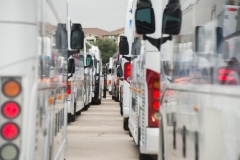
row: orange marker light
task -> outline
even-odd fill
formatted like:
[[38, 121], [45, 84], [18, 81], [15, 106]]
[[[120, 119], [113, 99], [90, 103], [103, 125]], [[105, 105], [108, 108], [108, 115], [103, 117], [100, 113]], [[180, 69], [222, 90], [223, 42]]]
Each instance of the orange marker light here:
[[54, 104], [54, 98], [52, 97], [48, 99], [49, 104]]
[[140, 95], [142, 92], [142, 90], [139, 89], [138, 92]]
[[58, 100], [61, 100], [62, 99], [62, 95], [60, 94], [58, 94], [57, 97]]
[[19, 83], [17, 81], [13, 80], [8, 80], [10, 81], [5, 82], [3, 86], [2, 90], [5, 95], [9, 97], [16, 97], [21, 91], [21, 87]]
[[68, 93], [66, 93], [65, 92], [64, 97], [68, 97]]
[[160, 84], [159, 81], [154, 81], [153, 85], [155, 89], [156, 88], [160, 88]]

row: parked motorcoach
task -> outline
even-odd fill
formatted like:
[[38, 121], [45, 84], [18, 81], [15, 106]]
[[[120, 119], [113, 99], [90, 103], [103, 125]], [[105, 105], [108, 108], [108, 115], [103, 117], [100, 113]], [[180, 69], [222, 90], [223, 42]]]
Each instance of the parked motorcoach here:
[[[234, 160], [239, 159], [240, 151], [239, 130], [237, 125], [240, 116], [239, 107], [239, 80], [240, 76], [239, 71], [239, 29], [239, 2], [222, 0], [181, 1], [169, 2], [165, 0], [163, 5], [171, 6], [176, 9], [173, 13], [165, 12], [170, 14], [172, 21], [166, 19], [166, 27], [162, 29], [165, 37], [171, 36], [172, 38], [162, 45], [161, 56], [165, 56], [164, 61], [161, 65], [166, 76], [161, 81], [161, 90], [160, 127], [159, 160], [170, 160], [185, 159], [208, 160], [216, 159], [223, 160]], [[177, 16], [182, 12], [182, 18]]]
[[[84, 97], [85, 91], [83, 85], [84, 87], [84, 61], [82, 61], [84, 57], [84, 54], [80, 54], [78, 50], [72, 49], [72, 46], [77, 45], [81, 45], [79, 46], [83, 47], [83, 43], [82, 42], [78, 44], [72, 44], [71, 43], [71, 38], [72, 30], [82, 32], [82, 36], [83, 34], [81, 24], [74, 24], [72, 23], [70, 18], [68, 18], [68, 29], [69, 27], [68, 34], [68, 44], [70, 44], [68, 47], [68, 57], [69, 55], [68, 62], [68, 80], [67, 84], [68, 102], [68, 122], [74, 122], [76, 118], [76, 115], [80, 115], [81, 111], [84, 107]], [[80, 59], [80, 56], [82, 56], [82, 59]]]
[[[40, 1], [32, 0], [23, 0], [21, 1], [14, 1], [14, 5], [10, 2], [1, 2], [0, 8], [1, 12], [0, 21], [0, 27], [2, 32], [0, 34], [0, 54], [6, 58], [0, 59], [0, 104], [1, 108], [0, 117], [0, 160], [7, 160], [64, 160], [67, 146], [67, 100], [68, 96], [67, 92], [68, 60], [68, 45], [72, 44], [72, 49], [82, 49], [80, 44], [84, 41], [80, 30], [71, 30], [71, 43], [69, 44], [67, 38], [69, 29], [67, 15], [67, 1], [63, 0], [53, 1], [50, 2], [45, 0]], [[9, 7], [13, 12], [9, 12]], [[76, 37], [76, 34], [81, 36]]]
[[107, 76], [108, 82], [107, 83], [108, 87], [108, 91], [111, 96], [112, 94], [112, 75], [113, 63], [113, 59], [111, 56], [109, 59], [108, 68], [108, 72]]

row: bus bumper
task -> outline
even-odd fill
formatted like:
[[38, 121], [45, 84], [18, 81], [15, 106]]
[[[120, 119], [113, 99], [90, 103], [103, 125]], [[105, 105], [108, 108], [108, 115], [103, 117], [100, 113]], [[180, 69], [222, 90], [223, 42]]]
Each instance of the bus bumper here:
[[156, 155], [158, 154], [159, 140], [158, 142], [159, 136], [159, 128], [146, 128], [146, 130], [145, 145], [142, 145], [140, 148], [140, 152], [146, 154]]

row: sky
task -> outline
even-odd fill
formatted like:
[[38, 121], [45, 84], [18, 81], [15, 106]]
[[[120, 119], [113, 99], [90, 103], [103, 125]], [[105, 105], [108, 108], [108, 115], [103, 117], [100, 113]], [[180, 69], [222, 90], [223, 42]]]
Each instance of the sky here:
[[110, 31], [118, 29], [124, 27], [125, 20], [125, 16], [127, 5], [127, 1], [129, 0], [68, 0], [68, 14], [70, 18], [71, 18], [73, 23], [81, 23], [83, 28], [98, 28]]

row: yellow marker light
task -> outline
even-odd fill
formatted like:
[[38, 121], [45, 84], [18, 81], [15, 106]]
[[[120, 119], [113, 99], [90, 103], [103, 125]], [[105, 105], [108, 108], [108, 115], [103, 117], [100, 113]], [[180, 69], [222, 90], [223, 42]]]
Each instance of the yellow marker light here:
[[160, 88], [160, 82], [158, 81], [154, 81], [154, 85], [153, 83], [154, 88]]
[[135, 88], [132, 90], [136, 91], [138, 89]]
[[140, 90], [139, 88], [138, 93], [141, 94], [142, 92], [141, 88]]
[[17, 81], [13, 80], [10, 80], [6, 82], [3, 84], [3, 86], [2, 90], [5, 95], [9, 97], [16, 97], [19, 93], [20, 95], [21, 90], [21, 86], [20, 85]]
[[65, 92], [64, 97], [68, 97], [68, 93], [66, 93]]
[[197, 106], [192, 107], [194, 108], [194, 111], [197, 111], [195, 112], [199, 111], [199, 107]]
[[48, 100], [49, 104], [54, 104], [54, 98], [52, 97], [51, 96]]
[[62, 99], [62, 95], [60, 94], [58, 94], [57, 97], [58, 100], [61, 100]]

